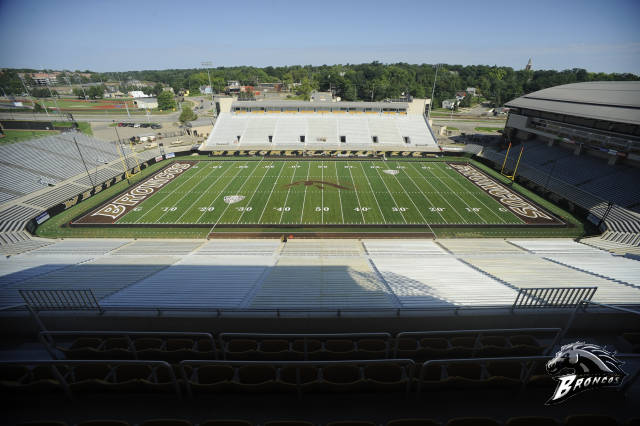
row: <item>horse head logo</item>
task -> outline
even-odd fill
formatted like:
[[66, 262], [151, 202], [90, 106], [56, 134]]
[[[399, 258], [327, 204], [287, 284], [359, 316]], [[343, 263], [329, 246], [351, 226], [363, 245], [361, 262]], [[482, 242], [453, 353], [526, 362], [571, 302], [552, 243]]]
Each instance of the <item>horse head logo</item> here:
[[553, 376], [560, 374], [564, 370], [571, 369], [576, 374], [597, 374], [601, 373], [608, 374], [626, 374], [619, 368], [623, 363], [617, 360], [612, 353], [596, 345], [578, 342], [563, 346], [555, 355], [554, 358], [547, 362], [546, 367], [547, 372]]

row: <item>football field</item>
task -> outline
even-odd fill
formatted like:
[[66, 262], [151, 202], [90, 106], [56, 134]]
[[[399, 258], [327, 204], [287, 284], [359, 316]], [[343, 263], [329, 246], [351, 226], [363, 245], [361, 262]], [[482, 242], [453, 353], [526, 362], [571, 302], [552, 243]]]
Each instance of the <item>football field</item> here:
[[[481, 176], [480, 171], [463, 164], [430, 161], [288, 160], [263, 159], [259, 161], [247, 159], [228, 161], [182, 161], [174, 163], [185, 169], [159, 187], [143, 192], [132, 190], [131, 195], [110, 201], [128, 205], [109, 223], [138, 225], [171, 224], [209, 224], [213, 227], [225, 225], [505, 225], [523, 225], [529, 222], [460, 172], [459, 168], [466, 167]], [[81, 219], [99, 216], [100, 210]], [[497, 187], [497, 183], [486, 176], [482, 176]], [[109, 210], [122, 206], [110, 204]], [[500, 185], [503, 191], [512, 191]]]

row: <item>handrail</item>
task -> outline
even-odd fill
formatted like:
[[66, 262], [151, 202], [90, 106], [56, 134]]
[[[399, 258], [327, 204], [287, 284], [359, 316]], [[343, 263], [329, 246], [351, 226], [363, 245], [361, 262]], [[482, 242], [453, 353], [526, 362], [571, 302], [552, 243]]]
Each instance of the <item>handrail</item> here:
[[[561, 332], [562, 328], [518, 328], [508, 329], [501, 329], [453, 330], [426, 331], [408, 332], [404, 332], [398, 333], [395, 337], [393, 356], [396, 357], [399, 349], [399, 340], [404, 337], [411, 337], [441, 335], [474, 334], [478, 334], [474, 343], [474, 349], [477, 348], [480, 337], [488, 333], [497, 334], [520, 333], [524, 332], [533, 333], [555, 333], [554, 341]], [[545, 354], [550, 350], [551, 346], [550, 345]]]
[[182, 396], [180, 387], [171, 365], [165, 361], [149, 360], [141, 361], [143, 360], [2, 360], [0, 365], [50, 365], [53, 373], [63, 387], [68, 397], [73, 398], [73, 394], [68, 382], [66, 379], [55, 366], [60, 365], [76, 366], [81, 365], [95, 365], [95, 364], [116, 366], [125, 365], [145, 365], [150, 366], [163, 367], [168, 370], [170, 380], [180, 400]]
[[182, 332], [124, 331], [40, 331], [38, 335], [40, 342], [44, 344], [48, 352], [54, 359], [58, 358], [54, 345], [55, 343], [52, 337], [57, 336], [121, 336], [127, 338], [128, 349], [132, 352], [136, 360], [138, 359], [138, 352], [131, 337], [144, 336], [175, 337], [193, 337], [203, 339], [208, 339], [212, 346], [212, 351], [217, 359], [217, 348], [214, 337], [211, 333], [203, 332]]
[[185, 370], [185, 366], [221, 365], [232, 366], [262, 365], [283, 367], [292, 366], [298, 367], [296, 370], [296, 390], [300, 399], [302, 392], [299, 367], [314, 366], [341, 365], [384, 365], [388, 364], [408, 366], [407, 381], [407, 385], [405, 391], [405, 395], [409, 394], [411, 387], [412, 378], [414, 377], [415, 361], [408, 359], [385, 359], [383, 360], [341, 360], [295, 361], [244, 361], [236, 360], [232, 361], [228, 360], [184, 360], [179, 363], [180, 371], [182, 377], [185, 382], [189, 397], [193, 397], [193, 393], [190, 381]]

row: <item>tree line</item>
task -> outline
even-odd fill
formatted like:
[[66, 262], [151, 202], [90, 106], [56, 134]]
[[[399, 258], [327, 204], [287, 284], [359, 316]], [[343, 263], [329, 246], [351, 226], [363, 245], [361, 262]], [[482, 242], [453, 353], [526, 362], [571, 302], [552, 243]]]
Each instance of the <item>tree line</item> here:
[[[158, 95], [162, 84], [170, 86], [177, 92], [186, 89], [196, 93], [199, 87], [209, 85], [209, 79], [215, 92], [223, 92], [228, 80], [237, 80], [243, 85], [255, 86], [261, 83], [282, 82], [293, 90], [299, 97], [307, 99], [313, 90], [330, 91], [344, 100], [377, 101], [390, 98], [397, 98], [408, 95], [419, 98], [430, 98], [436, 71], [435, 65], [402, 63], [388, 64], [374, 62], [365, 64], [327, 65], [318, 66], [304, 65], [259, 68], [247, 66], [213, 68], [208, 71], [201, 69], [175, 69], [96, 73], [91, 74], [90, 81], [120, 81], [122, 90], [134, 86], [127, 86], [131, 80], [136, 80], [157, 83], [153, 87], [142, 89]], [[522, 95], [546, 88], [563, 84], [593, 81], [605, 81], [640, 80], [640, 76], [629, 73], [596, 73], [577, 68], [560, 71], [550, 70], [515, 70], [510, 67], [479, 65], [464, 66], [460, 65], [440, 64], [438, 68], [433, 103], [438, 106], [442, 100], [454, 97], [456, 93], [470, 87], [476, 87], [484, 98], [497, 106]], [[0, 85], [8, 95], [24, 93], [23, 85], [17, 77], [17, 72], [30, 72], [27, 70], [4, 70], [0, 76]]]

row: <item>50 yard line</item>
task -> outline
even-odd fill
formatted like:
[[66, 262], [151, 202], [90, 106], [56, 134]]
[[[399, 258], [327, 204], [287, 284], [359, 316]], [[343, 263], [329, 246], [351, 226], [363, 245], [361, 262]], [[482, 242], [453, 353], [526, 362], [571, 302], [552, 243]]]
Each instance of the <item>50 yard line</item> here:
[[[303, 223], [304, 207], [306, 200], [307, 185], [305, 184], [304, 194], [302, 207], [301, 212], [300, 221], [301, 225]], [[309, 166], [306, 180], [308, 181], [309, 179], [310, 171], [311, 161], [309, 161], [307, 162]]]
[[[291, 186], [290, 186], [289, 186], [285, 200], [284, 205], [285, 206], [287, 205], [288, 197], [290, 193], [291, 189]], [[290, 185], [293, 181], [297, 171], [298, 167], [293, 167], [294, 169], [294, 171], [291, 178]], [[279, 220], [279, 225], [280, 223], [281, 225], [284, 212], [284, 207], [283, 209]], [[297, 160], [295, 166], [298, 166], [298, 162]]]

